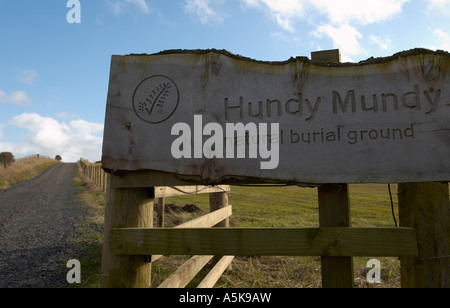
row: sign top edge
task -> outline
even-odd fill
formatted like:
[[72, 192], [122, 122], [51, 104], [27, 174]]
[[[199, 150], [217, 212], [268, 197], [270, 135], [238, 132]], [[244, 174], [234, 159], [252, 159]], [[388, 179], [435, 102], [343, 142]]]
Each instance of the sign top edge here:
[[237, 54], [231, 52], [223, 49], [175, 49], [165, 50], [157, 53], [149, 54], [141, 53], [143, 54], [114, 55], [111, 57], [152, 57], [178, 54], [193, 55], [204, 55], [213, 53], [226, 56], [238, 60], [247, 61], [264, 64], [282, 65], [297, 61], [314, 64], [320, 66], [355, 66], [371, 64], [378, 64], [392, 61], [399, 58], [404, 57], [422, 55], [429, 55], [442, 56], [450, 58], [450, 53], [443, 50], [438, 50], [434, 51], [429, 49], [418, 48], [408, 50], [399, 52], [390, 56], [382, 57], [371, 57], [365, 60], [353, 63], [349, 62], [340, 62], [342, 63], [328, 62], [314, 61], [305, 56], [296, 56], [283, 61], [266, 61], [254, 59]]

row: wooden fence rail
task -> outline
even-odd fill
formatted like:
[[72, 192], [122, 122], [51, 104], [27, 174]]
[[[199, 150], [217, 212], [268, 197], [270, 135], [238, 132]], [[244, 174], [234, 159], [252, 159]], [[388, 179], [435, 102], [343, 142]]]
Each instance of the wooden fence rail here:
[[[198, 228], [227, 227], [229, 218], [232, 214], [232, 206], [228, 204], [227, 194], [230, 189], [228, 185], [218, 186], [179, 186], [163, 187], [159, 186], [142, 189], [115, 188], [112, 184], [112, 177], [110, 177], [107, 196], [106, 220], [109, 224], [105, 224], [105, 233], [103, 249], [102, 273], [102, 287], [135, 287], [136, 280], [132, 277], [127, 281], [125, 273], [129, 273], [127, 268], [136, 267], [135, 263], [139, 264], [140, 278], [139, 287], [150, 287], [151, 264], [165, 255], [169, 256], [170, 254], [158, 254], [154, 251], [148, 254], [128, 257], [115, 252], [114, 241], [117, 237], [114, 232], [115, 228], [133, 225], [137, 228], [151, 228], [155, 230], [167, 230], [161, 227], [165, 222], [158, 220], [159, 226], [153, 227], [153, 210], [156, 204], [159, 212], [164, 213], [165, 198], [182, 195], [195, 194], [210, 194], [210, 213], [170, 229], [179, 230]], [[203, 256], [188, 252], [183, 255], [193, 256], [162, 283], [157, 287], [162, 288], [183, 288], [213, 259], [219, 261], [200, 284], [202, 288], [213, 287], [223, 273], [230, 265], [234, 257], [219, 255], [222, 259], [214, 258], [214, 254]], [[135, 207], [137, 213], [124, 215], [123, 208], [112, 205], [124, 204], [124, 200]], [[142, 205], [136, 206], [139, 199]], [[140, 224], [146, 221], [145, 225]]]
[[[164, 227], [165, 199], [170, 197], [194, 194], [210, 194], [210, 213], [177, 226], [173, 229], [204, 228], [211, 228], [215, 226], [220, 226], [222, 222], [227, 221], [232, 214], [232, 206], [228, 204], [228, 198], [223, 196], [230, 191], [230, 187], [226, 185], [214, 186], [208, 186], [195, 185], [191, 186], [159, 186], [153, 187], [148, 190], [148, 195], [153, 199], [158, 200], [157, 212], [158, 212], [158, 227]], [[162, 283], [157, 288], [184, 288], [215, 256], [193, 256], [193, 257], [184, 264]], [[93, 164], [80, 158], [79, 165], [84, 175], [91, 180], [94, 185], [100, 190], [106, 192], [108, 188], [107, 173], [105, 173], [100, 164]], [[212, 288], [226, 269], [230, 267], [230, 265], [234, 258], [233, 256], [225, 256], [220, 259], [201, 283], [198, 287], [205, 288]], [[144, 256], [152, 263], [163, 257], [163, 254], [159, 255], [151, 253]]]
[[[158, 200], [157, 213], [158, 211], [158, 225], [156, 229], [162, 230], [164, 223], [165, 199], [170, 197], [195, 194], [210, 194], [210, 213], [177, 226], [173, 229], [204, 228], [211, 228], [217, 226], [227, 225], [229, 217], [232, 215], [232, 206], [228, 204], [228, 199], [225, 195], [230, 191], [230, 187], [226, 185], [214, 186], [208, 186], [195, 185], [191, 186], [157, 186], [146, 189], [146, 194], [149, 200]], [[208, 256], [194, 256], [184, 264], [168, 278], [157, 287], [159, 288], [184, 288], [214, 257], [214, 255]], [[100, 190], [104, 192], [111, 188], [111, 182], [102, 168], [100, 164], [93, 164], [80, 158], [79, 165], [84, 175]], [[220, 259], [201, 283], [198, 287], [205, 288], [212, 288], [226, 269], [229, 268], [234, 256], [225, 256]], [[164, 253], [159, 255], [151, 253], [144, 256], [150, 264], [163, 257]], [[124, 286], [122, 282], [107, 280], [108, 286]], [[106, 261], [102, 266], [109, 267], [115, 267]], [[155, 203], [152, 201], [149, 211], [152, 212]], [[151, 266], [150, 270], [145, 280], [148, 281], [151, 274]], [[149, 217], [154, 216], [151, 212]], [[120, 259], [120, 254], [116, 256]], [[108, 233], [108, 224], [106, 227]], [[108, 255], [112, 258], [115, 256]], [[105, 281], [101, 284], [105, 285]], [[105, 246], [108, 246], [108, 241]]]
[[116, 255], [148, 255], [154, 253], [169, 255], [234, 255], [245, 256], [249, 255], [270, 256], [322, 256], [331, 257], [370, 256], [377, 257], [400, 256], [417, 256], [416, 234], [413, 229], [405, 228], [269, 228], [215, 228], [211, 229], [199, 228], [190, 229], [186, 228], [156, 228], [152, 229], [113, 229], [113, 245]]
[[107, 188], [107, 174], [102, 168], [101, 164], [93, 164], [88, 161], [81, 159], [80, 159], [78, 163], [83, 172], [84, 175], [89, 178], [98, 189], [104, 192], [106, 192]]

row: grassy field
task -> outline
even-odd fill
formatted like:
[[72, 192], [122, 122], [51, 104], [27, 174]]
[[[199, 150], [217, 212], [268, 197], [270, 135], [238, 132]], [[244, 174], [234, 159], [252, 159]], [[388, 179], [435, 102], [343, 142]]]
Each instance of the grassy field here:
[[[296, 187], [280, 187], [270, 188], [233, 186], [229, 195], [229, 203], [233, 205], [233, 215], [230, 221], [231, 227], [318, 227], [317, 189], [308, 189]], [[320, 257], [266, 257], [246, 256], [235, 258], [231, 270], [221, 277], [216, 287], [221, 288], [312, 288], [321, 287]], [[105, 195], [94, 188], [89, 181], [78, 176], [74, 181], [82, 190], [80, 197], [88, 213], [80, 227], [83, 236], [79, 240], [85, 247], [85, 252], [81, 258], [83, 282], [79, 287], [100, 287], [101, 248]], [[392, 214], [390, 199], [387, 185], [350, 185], [352, 227], [395, 227]], [[371, 258], [354, 258], [354, 269], [355, 285], [362, 288], [366, 287], [371, 288], [376, 287], [391, 288], [400, 287], [400, 264], [397, 258], [379, 258], [382, 268], [381, 275], [382, 283], [378, 285], [369, 285], [365, 279], [369, 269], [365, 266]], [[152, 284], [157, 286], [186, 261], [187, 257], [164, 257], [154, 263], [152, 270]], [[166, 199], [166, 204], [174, 204], [181, 207], [187, 204], [194, 204], [206, 213], [209, 211], [209, 200], [207, 195], [176, 197]], [[201, 214], [172, 213], [166, 215], [166, 226], [170, 227], [192, 219]], [[392, 185], [395, 213], [398, 218], [398, 210], [396, 194], [397, 186]], [[195, 287], [206, 273], [201, 272], [188, 287]]]
[[4, 189], [16, 183], [33, 178], [46, 169], [53, 165], [58, 163], [56, 160], [44, 158], [31, 158], [16, 162], [6, 168], [0, 167], [0, 188]]
[[[265, 188], [233, 186], [229, 195], [229, 203], [233, 205], [233, 215], [230, 221], [230, 227], [319, 227], [317, 189], [308, 189], [297, 187], [277, 187]], [[216, 287], [245, 288], [286, 288], [321, 287], [321, 269], [319, 257], [237, 257], [233, 263], [233, 270], [229, 272], [220, 279]], [[387, 185], [350, 185], [352, 227], [395, 227], [393, 218], [389, 194]], [[354, 258], [355, 285], [359, 287], [400, 287], [400, 264], [397, 258], [378, 258], [382, 265], [382, 285], [369, 285], [366, 281], [367, 270], [366, 265], [371, 258]], [[208, 196], [199, 195], [195, 196], [177, 197], [167, 199], [165, 203], [173, 203], [180, 206], [191, 203], [195, 204], [206, 212], [210, 209]], [[154, 270], [161, 272], [160, 276], [165, 276], [165, 269], [170, 267], [172, 272], [177, 267], [171, 267], [172, 258], [166, 258], [154, 263]], [[394, 208], [398, 218], [398, 213], [395, 193], [398, 187], [393, 184], [392, 189], [394, 196]], [[163, 280], [157, 276], [153, 278], [156, 284]], [[181, 259], [177, 265], [183, 264]]]

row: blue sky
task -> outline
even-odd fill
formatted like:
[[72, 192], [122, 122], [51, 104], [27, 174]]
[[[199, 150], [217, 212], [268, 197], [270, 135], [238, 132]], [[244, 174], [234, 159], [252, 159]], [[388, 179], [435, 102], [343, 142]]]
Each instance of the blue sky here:
[[111, 54], [154, 53], [169, 49], [225, 49], [233, 53], [260, 60], [283, 61], [293, 56], [309, 56], [312, 51], [340, 48], [344, 62], [357, 62], [372, 57], [388, 56], [397, 52], [417, 47], [450, 51], [450, 0], [198, 0], [81, 0], [81, 23], [68, 23], [66, 16], [71, 9], [67, 7], [68, 0], [0, 0], [0, 151], [12, 151], [16, 158], [37, 153], [54, 157], [58, 154], [66, 161], [77, 161], [81, 156], [92, 161], [100, 160]]

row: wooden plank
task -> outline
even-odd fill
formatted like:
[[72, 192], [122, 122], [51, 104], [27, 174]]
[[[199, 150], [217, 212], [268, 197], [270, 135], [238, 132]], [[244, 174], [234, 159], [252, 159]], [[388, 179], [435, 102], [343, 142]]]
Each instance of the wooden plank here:
[[[353, 64], [333, 64], [311, 61], [305, 57], [282, 62], [263, 62], [237, 56], [224, 51], [210, 50], [170, 51], [152, 55], [113, 56], [107, 102], [102, 162], [105, 169], [116, 174], [147, 170], [153, 170], [187, 176], [196, 184], [218, 184], [255, 179], [311, 184], [356, 183], [392, 183], [446, 181], [450, 180], [450, 143], [446, 142], [450, 124], [450, 54], [425, 50], [412, 50], [389, 57], [373, 59]], [[248, 125], [249, 130], [240, 139], [227, 133], [227, 126], [238, 123]], [[150, 186], [179, 186], [180, 177], [176, 176], [171, 181]], [[240, 144], [245, 148], [244, 158], [239, 158], [232, 148]], [[270, 134], [262, 134], [265, 123]], [[161, 96], [149, 97], [159, 89]], [[258, 132], [264, 142], [258, 142]], [[250, 149], [255, 149], [255, 155], [250, 155]], [[272, 160], [273, 166], [263, 165]], [[121, 180], [119, 185], [128, 185]]]
[[165, 198], [169, 197], [186, 195], [197, 194], [205, 194], [216, 193], [229, 192], [231, 188], [227, 185], [213, 186], [201, 186], [197, 185], [193, 186], [179, 186], [171, 187], [167, 186], [159, 187], [155, 187], [155, 198]]
[[182, 288], [186, 287], [189, 283], [200, 271], [214, 256], [194, 256], [188, 261], [179, 268], [178, 267], [177, 271], [164, 281], [158, 288]]
[[[319, 217], [320, 227], [351, 227], [350, 208], [348, 184], [333, 185], [329, 184], [318, 188], [319, 210]], [[325, 288], [352, 288], [354, 284], [353, 259], [352, 257], [330, 257], [326, 256], [321, 258], [322, 280], [322, 286]]]
[[225, 207], [205, 215], [175, 227], [176, 228], [209, 228], [213, 227], [222, 221], [232, 216], [232, 206], [230, 205]]
[[[172, 173], [157, 171], [142, 171], [140, 172], [126, 173], [122, 173], [118, 172], [117, 175], [112, 178], [111, 183], [111, 188], [142, 188], [162, 186], [174, 186], [197, 185], [201, 181], [201, 177], [185, 177]], [[111, 170], [106, 169], [104, 170], [111, 173]]]
[[172, 255], [232, 255], [293, 256], [394, 256], [417, 256], [417, 250], [414, 230], [405, 228], [397, 228], [393, 229], [385, 228], [320, 228], [298, 229], [246, 229], [224, 228], [198, 229], [134, 229], [115, 229], [111, 244], [118, 255], [149, 255], [153, 254]]
[[198, 288], [213, 288], [222, 275], [227, 269], [231, 264], [235, 257], [233, 256], [223, 256], [219, 261], [202, 281], [198, 286]]
[[[205, 185], [205, 183], [212, 185], [219, 185], [214, 181], [209, 182], [202, 180], [201, 176], [191, 175], [182, 175], [174, 173], [155, 171], [139, 171], [131, 173], [124, 173], [118, 172], [111, 182], [112, 187], [117, 188], [142, 188], [162, 186], [188, 186]], [[227, 184], [232, 185], [237, 183], [242, 184], [268, 184], [272, 183], [277, 184], [286, 184], [283, 180], [278, 181], [271, 179], [250, 178], [243, 176], [236, 176], [236, 177], [224, 180], [219, 184]], [[305, 185], [301, 185], [299, 186], [313, 187], [319, 185], [310, 184]], [[114, 172], [110, 170], [105, 170], [108, 172], [114, 174]]]
[[[230, 205], [226, 207], [215, 211], [198, 218], [182, 224], [173, 228], [211, 228], [232, 215], [232, 206]], [[162, 255], [152, 255], [151, 262], [154, 262], [164, 256]]]
[[105, 226], [102, 259], [102, 279], [101, 284], [103, 288], [147, 288], [151, 286], [151, 264], [146, 256], [119, 256], [114, 253], [110, 239], [115, 238], [111, 233], [114, 228], [132, 227], [139, 228], [149, 228], [153, 227], [153, 215], [154, 199], [148, 198], [148, 189], [136, 188], [138, 189], [112, 189], [108, 188], [106, 199]]
[[450, 288], [450, 214], [449, 191], [448, 183], [405, 183], [398, 186], [399, 214], [400, 226], [414, 228], [417, 235], [418, 256], [400, 258], [401, 262], [401, 284], [403, 288]]

